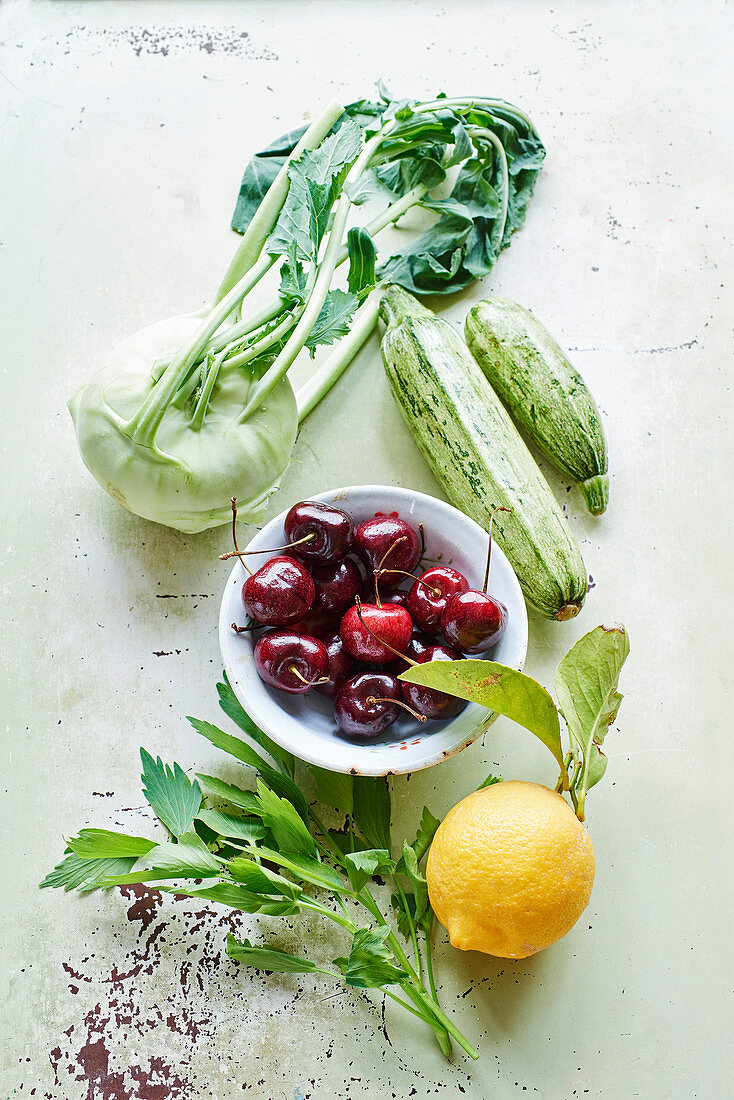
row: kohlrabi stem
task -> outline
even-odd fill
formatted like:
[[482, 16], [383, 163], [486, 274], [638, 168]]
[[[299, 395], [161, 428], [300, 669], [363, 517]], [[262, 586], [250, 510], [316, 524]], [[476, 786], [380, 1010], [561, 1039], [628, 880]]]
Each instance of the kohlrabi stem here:
[[216, 356], [210, 367], [202, 390], [188, 426], [195, 431], [199, 431], [202, 427], [213, 389], [218, 377], [221, 366], [226, 353], [224, 350]]
[[[501, 243], [505, 230], [507, 219], [509, 195], [509, 170], [505, 150], [499, 138], [489, 129], [477, 127], [468, 127], [467, 131], [471, 136], [489, 141], [497, 153], [502, 169], [503, 188], [501, 197], [502, 207], [501, 218], [498, 218], [493, 226], [491, 235], [492, 239]], [[499, 224], [499, 230], [495, 229]]]
[[300, 319], [283, 349], [267, 372], [253, 387], [240, 420], [245, 420], [268, 396], [284, 377], [304, 345], [320, 313], [330, 287], [351, 202], [346, 194], [339, 199], [335, 209], [333, 222], [324, 256], [319, 267], [319, 272], [311, 295]]
[[279, 342], [295, 324], [297, 318], [292, 312], [288, 312], [281, 322], [271, 332], [257, 340], [251, 345], [238, 354], [228, 355], [224, 362], [224, 372], [243, 366]]
[[299, 423], [311, 412], [336, 382], [376, 328], [378, 317], [378, 297], [374, 291], [362, 304], [355, 313], [349, 333], [339, 341], [334, 350], [296, 392]]
[[215, 305], [221, 301], [255, 263], [260, 255], [264, 244], [276, 222], [288, 193], [289, 185], [288, 169], [291, 162], [297, 159], [305, 150], [316, 148], [327, 135], [345, 110], [341, 104], [332, 101], [321, 114], [308, 128], [291, 153], [267, 191], [250, 222], [215, 296]]
[[179, 386], [213, 334], [232, 311], [236, 304], [249, 292], [274, 264], [275, 258], [265, 254], [254, 266], [219, 303], [177, 352], [168, 367], [138, 411], [125, 426], [126, 433], [137, 443], [152, 447], [157, 429]]
[[470, 110], [475, 106], [490, 111], [495, 109], [500, 116], [504, 113], [522, 120], [530, 132], [535, 133], [535, 127], [528, 115], [513, 105], [503, 100], [483, 97], [462, 98], [444, 99], [415, 104], [412, 108], [418, 113], [428, 113], [454, 106]]

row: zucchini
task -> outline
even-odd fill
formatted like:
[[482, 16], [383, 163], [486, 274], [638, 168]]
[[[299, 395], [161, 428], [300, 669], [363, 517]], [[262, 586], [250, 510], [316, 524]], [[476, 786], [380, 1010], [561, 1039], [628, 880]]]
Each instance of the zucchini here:
[[530, 312], [511, 300], [498, 297], [485, 300], [472, 307], [466, 319], [465, 336], [471, 352], [518, 427], [536, 446], [539, 452], [562, 473], [579, 484], [590, 512], [595, 516], [603, 513], [608, 503], [609, 485], [606, 443], [598, 409], [584, 381], [550, 333]]
[[486, 380], [459, 334], [449, 322], [437, 317], [403, 289], [392, 285], [384, 294], [379, 309], [387, 327], [382, 342], [382, 356], [393, 395], [414, 440], [451, 502], [486, 528], [496, 507], [503, 505], [512, 511], [495, 516], [494, 535], [513, 566], [526, 599], [551, 619], [566, 620], [578, 614], [587, 593], [587, 573], [577, 545], [558, 504], [506, 410]]

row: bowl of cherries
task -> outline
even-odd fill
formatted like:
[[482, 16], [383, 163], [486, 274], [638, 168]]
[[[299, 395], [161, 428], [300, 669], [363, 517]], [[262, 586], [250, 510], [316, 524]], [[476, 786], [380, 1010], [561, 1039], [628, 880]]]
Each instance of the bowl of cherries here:
[[371, 775], [408, 772], [427, 767], [463, 749], [488, 728], [495, 716], [480, 706], [399, 680], [400, 673], [414, 663], [482, 656], [522, 670], [527, 650], [527, 615], [519, 584], [505, 556], [478, 524], [444, 501], [407, 489], [383, 486], [357, 486], [330, 491], [297, 503], [262, 528], [243, 549], [234, 544], [235, 564], [223, 595], [219, 626], [222, 657], [232, 688], [248, 714], [276, 743], [306, 761], [332, 771]]

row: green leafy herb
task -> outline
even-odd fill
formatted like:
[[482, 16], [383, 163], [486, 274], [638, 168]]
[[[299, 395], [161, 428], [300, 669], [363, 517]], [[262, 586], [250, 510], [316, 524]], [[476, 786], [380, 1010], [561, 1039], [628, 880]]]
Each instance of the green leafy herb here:
[[250, 944], [249, 940], [239, 941], [230, 933], [227, 937], [227, 954], [237, 961], [246, 965], [269, 972], [290, 973], [317, 973], [332, 974], [309, 960], [281, 951], [273, 949], [254, 947]]
[[155, 846], [155, 842], [121, 833], [98, 829], [81, 829], [78, 837], [68, 840], [69, 847], [77, 856], [87, 859], [110, 859], [145, 856]]
[[209, 775], [198, 773], [198, 778], [207, 790], [251, 815], [256, 815], [261, 807], [256, 792], [248, 791]]
[[502, 780], [501, 777], [497, 777], [490, 773], [486, 778], [477, 788], [477, 790], [485, 788], [503, 781]]
[[389, 788], [384, 778], [354, 776], [354, 819], [366, 840], [375, 848], [389, 850], [391, 845], [390, 825], [391, 821], [391, 808]]
[[189, 717], [189, 721], [196, 730], [213, 744], [256, 770], [266, 784], [280, 796], [290, 801], [305, 821], [308, 815], [308, 808], [305, 799], [297, 785], [289, 775], [274, 768], [258, 753], [241, 739], [226, 733], [210, 723]]
[[143, 793], [160, 821], [165, 825], [175, 837], [189, 832], [202, 803], [202, 793], [198, 783], [190, 780], [177, 763], [173, 769], [163, 763], [159, 756], [155, 761], [142, 747], [140, 753], [143, 766]]
[[413, 888], [415, 911], [415, 919], [420, 922], [427, 913], [429, 906], [428, 892], [426, 878], [419, 868], [417, 855], [414, 849], [404, 841], [403, 846], [403, 860], [406, 874]]
[[389, 934], [387, 926], [375, 929], [361, 928], [355, 933], [348, 959], [333, 960], [336, 964], [342, 967], [346, 983], [351, 986], [359, 988], [375, 988], [406, 981], [409, 975], [404, 968], [395, 964], [392, 950], [385, 942]]
[[279, 848], [285, 852], [309, 856], [315, 854], [317, 850], [313, 836], [292, 804], [271, 790], [259, 779], [257, 785], [263, 823], [270, 829]]
[[216, 834], [226, 838], [239, 839], [254, 844], [265, 836], [266, 830], [263, 824], [254, 817], [247, 818], [235, 816], [211, 809], [204, 809], [199, 812], [196, 820], [201, 821], [206, 825]]
[[100, 884], [109, 878], [127, 873], [137, 860], [133, 858], [83, 858], [73, 853], [66, 856], [39, 884], [44, 888], [62, 888], [66, 891], [77, 889], [84, 892], [100, 888]]
[[354, 781], [352, 774], [331, 772], [313, 765], [309, 765], [309, 769], [314, 781], [318, 798], [325, 804], [343, 812], [348, 815], [352, 815], [353, 805]]
[[359, 893], [367, 882], [377, 875], [388, 874], [395, 870], [395, 863], [386, 849], [372, 849], [349, 853], [345, 855], [345, 865], [350, 882], [355, 893]]
[[223, 681], [217, 684], [220, 706], [224, 713], [275, 760], [286, 773], [292, 777], [295, 772], [295, 759], [293, 754], [279, 746], [261, 730], [245, 711], [241, 704], [235, 695], [225, 671], [223, 675]]

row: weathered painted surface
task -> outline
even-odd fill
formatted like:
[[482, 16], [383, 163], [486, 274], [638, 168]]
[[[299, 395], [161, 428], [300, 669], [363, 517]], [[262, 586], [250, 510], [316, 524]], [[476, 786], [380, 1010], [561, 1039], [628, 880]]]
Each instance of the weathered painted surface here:
[[[727, 690], [732, 498], [730, 236], [732, 10], [723, 3], [494, 4], [421, 2], [81, 3], [8, 0], [0, 5], [0, 299], [3, 305], [3, 643], [10, 684], [3, 696], [3, 945], [0, 1095], [69, 1100], [196, 1100], [402, 1097], [689, 1098], [726, 1096], [732, 992], [725, 965], [733, 898], [723, 839], [731, 835], [733, 765]], [[216, 283], [233, 246], [227, 226], [242, 165], [253, 150], [331, 98], [369, 95], [378, 76], [402, 94], [475, 91], [505, 96], [531, 111], [550, 153], [526, 226], [485, 287], [525, 303], [551, 328], [588, 380], [606, 419], [612, 469], [611, 509], [595, 522], [556, 476], [548, 475], [574, 524], [594, 583], [582, 616], [557, 625], [532, 616], [528, 670], [550, 685], [555, 661], [594, 623], [623, 618], [633, 642], [618, 727], [609, 735], [609, 777], [588, 801], [599, 872], [589, 910], [567, 939], [536, 958], [516, 964], [453, 952], [442, 938], [436, 957], [444, 1003], [482, 1052], [481, 1062], [446, 1064], [419, 1027], [374, 999], [309, 978], [249, 975], [222, 955], [229, 927], [328, 959], [344, 948], [317, 924], [263, 922], [138, 890], [83, 898], [35, 888], [62, 851], [62, 838], [84, 824], [149, 830], [139, 782], [138, 747], [233, 780], [238, 771], [198, 738], [182, 716], [216, 717], [217, 606], [230, 567], [216, 558], [229, 541], [225, 530], [190, 539], [136, 520], [104, 496], [79, 463], [65, 401], [114, 342], [151, 320], [196, 307]], [[332, 484], [387, 481], [437, 491], [393, 407], [373, 341], [304, 428], [274, 510]], [[439, 815], [488, 772], [552, 781], [544, 750], [502, 720], [478, 744], [426, 773], [392, 782], [398, 822], [410, 822], [426, 800]], [[445, 305], [458, 324], [482, 288]]]

